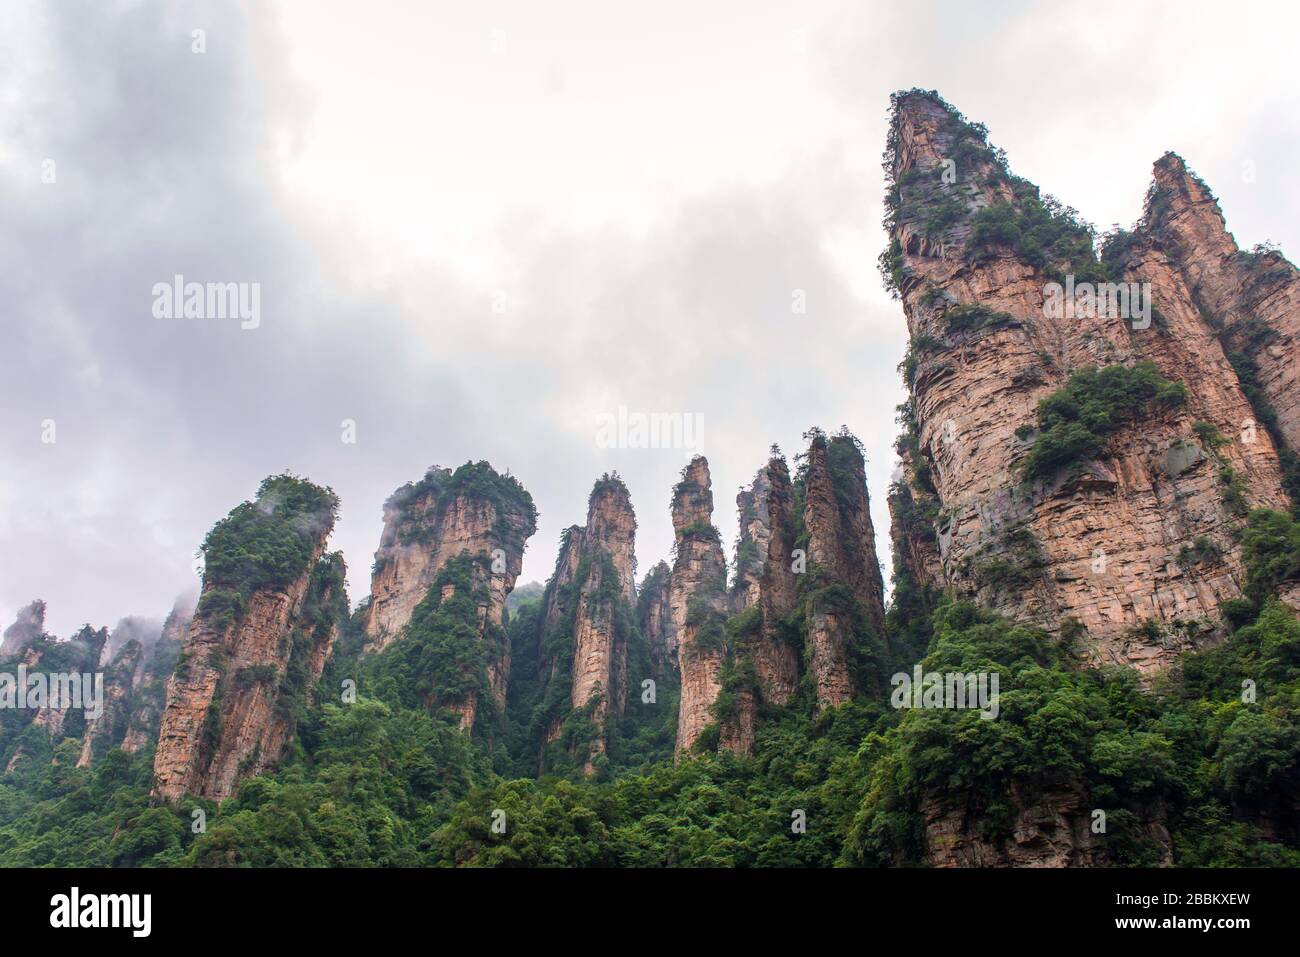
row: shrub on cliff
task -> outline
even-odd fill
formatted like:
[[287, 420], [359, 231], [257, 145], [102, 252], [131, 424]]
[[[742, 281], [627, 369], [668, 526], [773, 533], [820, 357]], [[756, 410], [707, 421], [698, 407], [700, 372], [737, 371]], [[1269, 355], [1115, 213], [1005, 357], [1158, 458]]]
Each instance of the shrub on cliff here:
[[1040, 401], [1037, 416], [1039, 433], [1022, 465], [1026, 479], [1048, 478], [1059, 469], [1099, 456], [1108, 438], [1123, 427], [1156, 410], [1178, 406], [1186, 402], [1186, 388], [1181, 384], [1165, 379], [1152, 361], [1143, 361], [1131, 366], [1085, 367], [1074, 374], [1065, 387]]
[[1280, 583], [1300, 581], [1300, 522], [1285, 513], [1264, 509], [1257, 509], [1250, 514], [1242, 536], [1242, 542], [1248, 579], [1246, 594], [1257, 603], [1261, 603], [1272, 594]]
[[981, 209], [974, 215], [966, 246], [966, 255], [973, 260], [989, 257], [1004, 248], [1012, 250], [1018, 258], [1053, 278], [1063, 278], [1065, 272], [1073, 273], [1078, 281], [1100, 281], [1105, 279], [1105, 272], [1097, 257], [1094, 246], [1095, 233], [1091, 226], [1080, 219], [1076, 211], [1061, 204], [1051, 196], [1043, 197], [1036, 186], [1012, 176], [1011, 181], [1015, 196], [1014, 203], [999, 203]]

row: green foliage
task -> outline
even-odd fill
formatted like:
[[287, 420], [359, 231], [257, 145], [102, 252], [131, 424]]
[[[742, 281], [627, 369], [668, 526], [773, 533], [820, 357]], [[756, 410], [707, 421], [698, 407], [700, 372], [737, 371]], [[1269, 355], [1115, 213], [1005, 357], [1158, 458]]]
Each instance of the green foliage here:
[[[1269, 400], [1260, 380], [1260, 372], [1257, 364], [1250, 354], [1233, 350], [1227, 357], [1237, 375], [1244, 394], [1250, 403], [1256, 418], [1269, 433], [1278, 449], [1278, 453], [1283, 475], [1283, 484], [1291, 500], [1293, 513], [1300, 518], [1300, 456], [1286, 442], [1281, 430], [1277, 413]], [[1276, 333], [1261, 323], [1252, 338], [1248, 333], [1248, 348], [1258, 348]]]
[[[1084, 830], [1092, 807], [1106, 811], [1108, 830], [1092, 836], [1095, 862], [1144, 867], [1164, 863], [1161, 825], [1171, 834], [1173, 863], [1182, 866], [1300, 866], [1300, 620], [1274, 595], [1300, 578], [1300, 523], [1284, 512], [1253, 511], [1241, 536], [1249, 598], [1227, 609], [1236, 628], [1223, 644], [1189, 654], [1147, 688], [1132, 669], [1086, 667], [1072, 652], [1084, 636], [1077, 622], [1056, 637], [965, 603], [922, 591], [898, 576], [887, 636], [871, 635], [850, 592], [810, 568], [794, 611], [776, 632], [800, 648], [810, 607], [850, 619], [850, 641], [860, 643], [857, 699], [814, 717], [808, 687], [787, 707], [764, 710], [751, 758], [716, 752], [721, 726], [759, 683], [749, 644], [763, 626], [757, 607], [729, 617], [706, 605], [691, 610], [726, 654], [714, 719], [696, 756], [673, 762], [678, 688], [666, 675], [654, 705], [639, 701], [636, 676], [647, 673], [646, 646], [606, 559], [587, 560], [572, 584], [547, 590], [562, 619], [548, 632], [541, 629], [543, 601], [525, 602], [507, 622], [514, 659], [507, 713], [466, 737], [455, 718], [426, 707], [425, 694], [479, 688], [484, 649], [469, 657], [459, 643], [482, 588], [475, 558], [451, 565], [413, 620], [411, 634], [379, 656], [360, 658], [359, 615], [345, 622], [322, 684], [357, 675], [362, 694], [348, 706], [294, 691], [299, 738], [278, 769], [247, 781], [223, 804], [187, 799], [174, 809], [149, 800], [152, 752], [107, 751], [91, 768], [76, 768], [79, 739], [50, 740], [45, 730], [0, 712], [4, 756], [24, 755], [0, 781], [0, 866], [477, 866], [864, 866], [925, 864], [935, 850], [926, 820], [949, 813], [993, 854], [1012, 845], [1017, 822], [1059, 813]], [[590, 778], [581, 776], [593, 730], [591, 705], [573, 709], [566, 681], [548, 682], [539, 663], [558, 662], [556, 675], [570, 674], [574, 601], [585, 584], [587, 599], [608, 610], [628, 649], [629, 692], [621, 719], [611, 707], [608, 747]], [[893, 709], [880, 677], [919, 663], [926, 673], [998, 674], [998, 717], [985, 721], [976, 709]], [[293, 634], [283, 693], [300, 654], [338, 611], [342, 561], [327, 555], [312, 572], [303, 631]], [[85, 628], [72, 643], [37, 639], [43, 665], [66, 667], [97, 657], [102, 634]], [[1036, 544], [1013, 525], [996, 543], [1008, 564], [1030, 569]], [[191, 810], [207, 812], [207, 833], [193, 833]], [[664, 573], [651, 571], [642, 593], [665, 585]], [[807, 832], [791, 830], [793, 813], [804, 812]], [[546, 748], [546, 734], [559, 722], [561, 737]], [[454, 585], [457, 594], [441, 601], [442, 584]], [[389, 653], [410, 641], [410, 655]], [[248, 681], [269, 678], [241, 668]]]
[[1288, 514], [1259, 508], [1251, 512], [1242, 535], [1242, 544], [1247, 573], [1246, 595], [1257, 603], [1263, 603], [1282, 583], [1300, 581], [1300, 522]]
[[1020, 594], [1040, 580], [1048, 564], [1040, 544], [1030, 529], [1024, 525], [1013, 525], [1002, 529], [995, 538], [967, 558], [966, 570], [979, 589], [989, 589], [995, 597], [1008, 597]]
[[445, 501], [462, 496], [491, 504], [495, 514], [493, 532], [502, 547], [510, 551], [522, 552], [526, 539], [536, 531], [537, 512], [531, 496], [513, 476], [497, 473], [487, 461], [465, 463], [454, 470], [435, 466], [429, 468], [419, 482], [406, 484], [395, 492], [385, 504], [385, 510], [395, 512], [401, 516], [396, 531], [398, 541], [404, 544], [413, 544], [425, 541], [434, 530], [411, 505], [430, 496], [436, 501]]
[[1067, 273], [1074, 275], [1079, 282], [1105, 281], [1106, 275], [1094, 249], [1095, 233], [1092, 227], [1080, 219], [1076, 211], [1061, 204], [1052, 197], [1043, 197], [1036, 186], [1013, 176], [1011, 183], [1015, 200], [984, 207], [973, 216], [971, 230], [966, 242], [966, 256], [973, 261], [992, 257], [1005, 249], [1054, 280], [1063, 282]]
[[719, 543], [721, 542], [720, 532], [711, 522], [704, 520], [700, 520], [687, 524], [681, 531], [682, 539], [691, 538], [698, 538]]
[[1222, 553], [1221, 548], [1211, 539], [1205, 536], [1198, 536], [1193, 544], [1181, 546], [1176, 560], [1181, 569], [1187, 570], [1204, 563], [1212, 563], [1218, 561]]
[[[925, 852], [925, 829], [920, 807], [956, 809], [976, 832], [995, 845], [1008, 839], [1014, 811], [1066, 791], [1107, 812], [1108, 832], [1096, 838], [1110, 862], [1151, 866], [1160, 862], [1157, 834], [1142, 824], [1152, 806], [1168, 806], [1175, 862], [1200, 866], [1231, 863], [1300, 863], [1293, 844], [1274, 843], [1277, 830], [1295, 835], [1295, 812], [1268, 798], [1294, 786], [1299, 751], [1293, 707], [1295, 684], [1274, 684], [1274, 694], [1252, 709], [1235, 696], [1257, 645], [1284, 649], [1280, 657], [1300, 648], [1300, 624], [1277, 604], [1256, 626], [1268, 637], [1240, 633], [1225, 647], [1184, 656], [1185, 672], [1165, 675], [1156, 694], [1145, 692], [1131, 671], [1077, 667], [1045, 635], [966, 605], [947, 605], [935, 613], [934, 638], [923, 665], [927, 671], [998, 672], [1001, 677], [999, 718], [984, 722], [974, 710], [922, 709], [904, 711], [897, 725], [864, 741], [859, 755], [869, 771], [844, 849], [845, 862], [870, 865], [915, 863]], [[1270, 824], [1262, 829], [1241, 814]]]
[[[415, 610], [401, 639], [390, 643], [376, 658], [368, 673], [379, 698], [407, 709], [451, 707], [464, 704], [471, 695], [476, 696], [477, 707], [486, 714], [492, 708], [486, 669], [489, 659], [499, 657], [504, 650], [504, 636], [489, 631], [480, 639], [479, 608], [487, 604], [490, 560], [487, 556], [462, 554], [447, 562]], [[444, 589], [451, 593], [444, 599]]]
[[286, 473], [263, 480], [254, 502], [244, 502], [213, 527], [203, 544], [205, 594], [197, 614], [224, 623], [239, 615], [251, 594], [261, 589], [287, 587], [306, 572], [316, 545], [333, 525], [339, 501], [332, 491]]
[[1072, 376], [1066, 386], [1040, 402], [1038, 410], [1039, 433], [1022, 465], [1025, 478], [1048, 478], [1058, 470], [1100, 455], [1108, 438], [1123, 427], [1156, 410], [1182, 405], [1187, 399], [1184, 385], [1166, 380], [1151, 361], [1143, 361], [1131, 366], [1085, 367]]
[[971, 336], [980, 331], [1011, 327], [1018, 325], [1017, 321], [1007, 313], [994, 310], [981, 304], [965, 304], [948, 309], [944, 315], [946, 330], [949, 335], [958, 335]]

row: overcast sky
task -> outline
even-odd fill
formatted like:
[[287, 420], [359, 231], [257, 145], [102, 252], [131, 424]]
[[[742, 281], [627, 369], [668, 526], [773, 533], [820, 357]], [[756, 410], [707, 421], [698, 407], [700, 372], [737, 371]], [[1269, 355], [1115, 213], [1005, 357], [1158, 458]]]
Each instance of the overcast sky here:
[[[386, 495], [430, 466], [485, 459], [522, 480], [542, 512], [520, 582], [547, 578], [562, 528], [583, 521], [591, 482], [609, 468], [625, 476], [637, 512], [640, 571], [670, 554], [669, 492], [687, 452], [598, 447], [597, 416], [618, 410], [700, 415], [724, 542], [736, 536], [734, 497], [776, 442], [792, 457], [807, 426], [850, 427], [866, 443], [874, 521], [884, 550], [905, 322], [877, 279], [888, 94], [899, 88], [936, 88], [1007, 150], [1012, 166], [1103, 228], [1136, 220], [1155, 158], [1176, 149], [1218, 194], [1240, 243], [1276, 240], [1295, 258], [1300, 245], [1300, 119], [1294, 48], [1300, 11], [1294, 4], [996, 3], [671, 2], [349, 3], [4, 2], [0, 14], [0, 628], [31, 598], [46, 598], [55, 634], [136, 614], [160, 617], [195, 580], [192, 557], [208, 528], [271, 473], [288, 469], [335, 488], [343, 502], [334, 542], [348, 558], [352, 601], [364, 598]], [[154, 318], [152, 287], [179, 274], [191, 281], [260, 283], [260, 323]], [[356, 444], [342, 442], [342, 420], [356, 421]]]

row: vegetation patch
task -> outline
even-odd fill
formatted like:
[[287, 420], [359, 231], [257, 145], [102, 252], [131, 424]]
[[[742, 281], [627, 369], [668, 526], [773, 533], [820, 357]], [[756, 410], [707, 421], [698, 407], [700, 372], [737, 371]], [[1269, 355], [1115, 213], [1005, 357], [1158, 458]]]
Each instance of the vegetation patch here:
[[205, 594], [196, 613], [224, 625], [240, 614], [250, 596], [257, 590], [288, 587], [307, 572], [316, 543], [329, 531], [337, 514], [338, 500], [331, 490], [285, 473], [262, 481], [255, 501], [242, 503], [211, 529], [201, 548], [204, 559]]
[[1164, 378], [1152, 362], [1144, 361], [1131, 366], [1086, 367], [1073, 375], [1065, 387], [1039, 402], [1037, 419], [1039, 433], [1022, 464], [1023, 473], [1027, 479], [1048, 478], [1061, 469], [1099, 456], [1111, 435], [1147, 415], [1184, 404], [1188, 395], [1184, 386]]

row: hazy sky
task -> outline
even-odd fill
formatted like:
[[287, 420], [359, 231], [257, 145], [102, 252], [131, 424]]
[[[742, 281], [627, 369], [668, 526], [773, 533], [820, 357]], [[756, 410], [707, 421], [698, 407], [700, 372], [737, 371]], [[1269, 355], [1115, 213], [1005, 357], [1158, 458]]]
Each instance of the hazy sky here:
[[[1300, 250], [1300, 113], [1293, 47], [1300, 11], [1294, 4], [997, 3], [666, 2], [366, 3], [4, 2], [0, 15], [0, 628], [31, 598], [46, 598], [53, 632], [166, 612], [175, 594], [194, 584], [193, 553], [209, 527], [273, 472], [289, 469], [335, 488], [343, 502], [334, 544], [346, 553], [353, 601], [364, 596], [386, 495], [430, 466], [484, 458], [521, 479], [542, 512], [520, 581], [547, 577], [562, 528], [583, 521], [589, 486], [606, 469], [625, 476], [638, 514], [641, 572], [670, 552], [669, 493], [686, 452], [597, 447], [597, 416], [616, 411], [700, 414], [724, 542], [736, 536], [734, 497], [776, 442], [792, 457], [807, 426], [849, 427], [866, 442], [874, 521], [884, 550], [904, 319], [877, 279], [888, 93], [913, 86], [936, 88], [1007, 150], [1012, 166], [1104, 228], [1136, 219], [1155, 158], [1176, 149], [1219, 195], [1238, 241]], [[259, 282], [262, 323], [154, 318], [152, 287], [179, 274], [194, 282]], [[342, 420], [356, 421], [356, 444], [342, 442]]]

